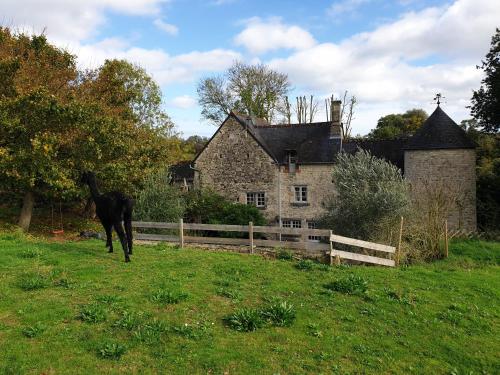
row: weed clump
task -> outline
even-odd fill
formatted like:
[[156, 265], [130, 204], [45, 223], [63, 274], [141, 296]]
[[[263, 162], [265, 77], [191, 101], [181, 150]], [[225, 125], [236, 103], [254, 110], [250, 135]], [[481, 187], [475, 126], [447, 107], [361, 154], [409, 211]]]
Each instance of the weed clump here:
[[117, 360], [121, 358], [126, 351], [126, 347], [123, 345], [119, 343], [115, 342], [105, 342], [100, 345], [97, 350], [98, 357], [105, 359], [112, 359]]
[[300, 269], [298, 270], [308, 271], [313, 269], [315, 265], [315, 264], [312, 260], [308, 259], [303, 259], [301, 260], [295, 264], [295, 268]]
[[39, 322], [38, 321], [35, 325], [29, 326], [26, 327], [22, 329], [22, 333], [25, 337], [29, 338], [33, 338], [39, 336], [45, 330], [45, 326]]
[[360, 295], [366, 293], [368, 286], [368, 282], [360, 276], [355, 275], [351, 274], [345, 278], [339, 279], [325, 285], [324, 287], [327, 289], [345, 294], [354, 295]]
[[30, 274], [26, 274], [22, 276], [19, 280], [18, 285], [22, 290], [27, 291], [31, 291], [41, 289], [47, 287], [48, 282], [46, 277], [38, 273], [32, 273]]
[[97, 323], [105, 321], [107, 317], [106, 310], [100, 305], [96, 303], [91, 303], [81, 307], [78, 317], [80, 320], [89, 323]]
[[242, 298], [242, 293], [237, 290], [230, 288], [224, 287], [222, 287], [217, 289], [217, 295], [233, 300], [235, 302], [240, 301]]
[[291, 250], [283, 249], [278, 249], [276, 253], [276, 257], [277, 259], [290, 261], [293, 260], [293, 253]]
[[151, 301], [161, 304], [176, 304], [187, 299], [188, 294], [183, 292], [163, 289], [159, 289], [151, 294]]
[[247, 308], [242, 308], [237, 310], [232, 314], [225, 319], [229, 327], [237, 331], [244, 332], [249, 332], [254, 331], [263, 326], [264, 322], [261, 312], [257, 309]]
[[296, 317], [296, 313], [293, 305], [285, 301], [276, 301], [262, 308], [261, 313], [262, 317], [273, 325], [283, 327], [287, 327], [292, 325]]

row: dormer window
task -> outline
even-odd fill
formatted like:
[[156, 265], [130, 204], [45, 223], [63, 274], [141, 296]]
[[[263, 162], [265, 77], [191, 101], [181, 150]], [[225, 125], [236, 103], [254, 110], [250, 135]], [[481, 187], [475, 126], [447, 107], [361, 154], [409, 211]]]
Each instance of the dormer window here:
[[297, 158], [297, 154], [296, 150], [286, 150], [286, 159], [285, 161], [288, 167], [288, 171], [293, 174], [296, 170]]

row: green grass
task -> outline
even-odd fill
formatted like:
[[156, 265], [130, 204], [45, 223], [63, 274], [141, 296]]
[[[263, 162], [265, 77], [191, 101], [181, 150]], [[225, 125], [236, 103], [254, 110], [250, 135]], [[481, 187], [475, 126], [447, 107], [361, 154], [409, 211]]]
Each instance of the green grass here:
[[102, 241], [54, 242], [26, 238], [18, 233], [0, 233], [0, 374], [154, 374], [158, 373], [187, 374], [332, 374], [380, 373], [415, 374], [499, 374], [500, 322], [500, 244], [473, 240], [452, 242], [450, 258], [435, 263], [396, 268], [354, 266], [328, 267], [311, 262], [271, 260], [259, 256], [187, 249], [181, 250], [167, 245], [135, 247], [131, 264], [124, 263], [120, 250], [108, 255]]

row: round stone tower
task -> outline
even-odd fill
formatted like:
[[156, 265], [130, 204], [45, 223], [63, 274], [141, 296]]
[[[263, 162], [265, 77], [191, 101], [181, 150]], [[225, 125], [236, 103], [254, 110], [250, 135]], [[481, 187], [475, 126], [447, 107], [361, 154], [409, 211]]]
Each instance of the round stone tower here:
[[465, 131], [461, 128], [442, 110], [438, 104], [437, 108], [408, 142], [404, 149], [404, 165], [405, 177], [411, 182], [413, 198], [418, 199], [432, 198], [438, 204], [446, 205], [448, 209], [448, 227], [453, 230], [476, 231], [476, 164], [475, 145], [468, 137]]

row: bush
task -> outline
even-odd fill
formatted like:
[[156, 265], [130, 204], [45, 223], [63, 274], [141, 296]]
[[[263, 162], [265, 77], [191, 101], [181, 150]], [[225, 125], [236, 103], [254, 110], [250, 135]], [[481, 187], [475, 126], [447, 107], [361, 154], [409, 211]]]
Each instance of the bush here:
[[363, 294], [367, 291], [368, 285], [367, 281], [361, 277], [356, 275], [351, 274], [347, 278], [339, 279], [325, 285], [325, 288], [331, 290], [346, 294]]
[[175, 222], [184, 216], [185, 208], [185, 204], [180, 191], [177, 187], [170, 184], [170, 175], [166, 172], [159, 172], [146, 177], [144, 183], [144, 188], [138, 194], [135, 205], [134, 212], [134, 216], [135, 220], [165, 222]]
[[276, 258], [282, 260], [289, 260], [287, 261], [293, 260], [293, 253], [291, 250], [283, 249], [278, 249], [276, 252]]
[[333, 177], [336, 192], [326, 201], [327, 214], [320, 220], [320, 224], [331, 229], [336, 233], [350, 237], [366, 239], [374, 239], [378, 236], [380, 223], [396, 223], [406, 211], [409, 204], [409, 189], [399, 169], [390, 163], [372, 156], [368, 151], [360, 150], [354, 155], [340, 153], [333, 169]]
[[[251, 220], [254, 225], [265, 225], [266, 221], [260, 210], [254, 206], [238, 203], [231, 202], [222, 196], [209, 190], [199, 190], [186, 193], [185, 197], [186, 201], [186, 221], [208, 224], [248, 225]], [[247, 234], [234, 232], [219, 232], [220, 237], [240, 237], [247, 236]], [[213, 236], [215, 232], [210, 231], [204, 235]]]
[[295, 264], [295, 268], [299, 269], [300, 270], [307, 271], [312, 270], [315, 264], [312, 260], [308, 259], [302, 259]]

